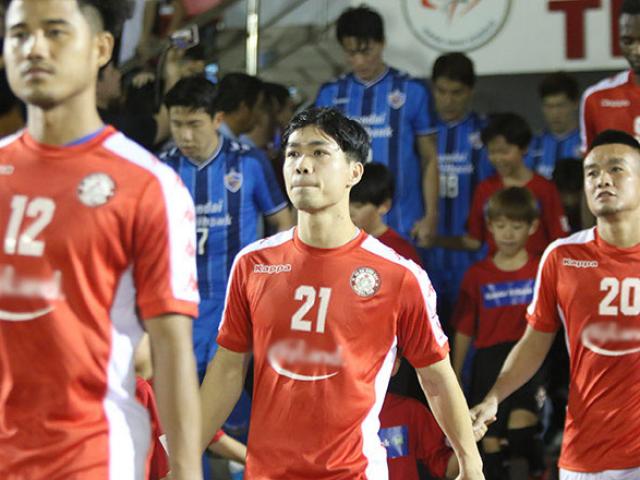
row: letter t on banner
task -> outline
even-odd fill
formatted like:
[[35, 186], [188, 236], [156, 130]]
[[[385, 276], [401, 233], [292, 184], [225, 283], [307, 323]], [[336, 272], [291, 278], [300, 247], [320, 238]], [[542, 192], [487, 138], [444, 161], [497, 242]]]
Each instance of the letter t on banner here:
[[566, 57], [569, 59], [585, 58], [584, 48], [585, 42], [584, 34], [585, 14], [586, 9], [596, 9], [601, 7], [601, 0], [549, 0], [548, 7], [549, 11], [559, 11], [564, 12], [565, 16]]

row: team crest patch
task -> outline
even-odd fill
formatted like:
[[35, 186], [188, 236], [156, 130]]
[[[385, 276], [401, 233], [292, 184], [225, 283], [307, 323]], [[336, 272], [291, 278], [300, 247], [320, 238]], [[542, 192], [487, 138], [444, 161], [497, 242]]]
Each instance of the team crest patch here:
[[361, 297], [372, 297], [379, 289], [381, 284], [380, 277], [376, 270], [369, 267], [359, 267], [352, 273], [350, 281], [351, 287], [356, 294]]
[[231, 169], [229, 173], [224, 176], [224, 185], [230, 192], [235, 193], [239, 191], [242, 185], [243, 177], [241, 173], [233, 169]]
[[81, 202], [87, 206], [92, 207], [97, 207], [106, 204], [115, 192], [115, 182], [109, 175], [102, 173], [93, 173], [83, 179], [78, 186], [77, 191], [78, 196]]
[[397, 89], [393, 91], [388, 95], [388, 101], [390, 106], [395, 109], [399, 109], [405, 104], [406, 100], [406, 94]]

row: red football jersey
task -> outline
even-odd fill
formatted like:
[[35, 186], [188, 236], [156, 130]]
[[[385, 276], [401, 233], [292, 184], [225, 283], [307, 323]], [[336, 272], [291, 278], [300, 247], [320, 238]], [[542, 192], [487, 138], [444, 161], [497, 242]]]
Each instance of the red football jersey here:
[[140, 320], [172, 312], [196, 316], [198, 298], [194, 252], [195, 238], [194, 209], [189, 194], [173, 171], [109, 126], [97, 136], [81, 145], [66, 147], [42, 145], [25, 133], [0, 141], [0, 344], [0, 479], [142, 479], [150, 437], [148, 414], [136, 400], [133, 354], [143, 332]]
[[444, 478], [449, 461], [454, 451], [447, 445], [445, 436], [431, 412], [422, 404], [414, 399], [388, 393], [385, 399], [380, 415], [381, 430], [380, 435], [387, 448], [387, 462], [389, 470], [389, 480], [419, 480], [416, 460], [420, 462], [427, 467], [432, 476], [436, 478]]
[[640, 86], [636, 85], [635, 75], [630, 69], [605, 79], [587, 89], [583, 95], [581, 103], [580, 120], [582, 147], [583, 153], [587, 150], [597, 134], [606, 129], [612, 129], [621, 130], [634, 136], [640, 140]]
[[556, 241], [551, 245], [542, 258], [536, 282], [533, 300], [528, 309], [528, 321], [533, 328], [545, 332], [553, 332], [564, 326], [566, 331], [570, 361], [570, 388], [562, 450], [559, 465], [566, 469], [581, 472], [596, 472], [606, 470], [640, 467], [640, 320], [640, 246], [627, 249], [617, 248], [604, 242], [593, 228]]
[[[569, 231], [569, 226], [557, 188], [554, 183], [535, 173], [533, 177], [525, 186], [533, 195], [537, 202], [540, 214], [538, 227], [534, 234], [530, 236], [526, 246], [528, 252], [535, 256], [540, 256], [551, 241], [566, 236]], [[468, 232], [470, 236], [488, 244], [489, 254], [495, 253], [496, 249], [494, 239], [487, 227], [485, 213], [488, 202], [493, 193], [505, 188], [500, 175], [493, 175], [478, 184], [474, 193], [471, 210], [468, 220]]]
[[418, 265], [422, 266], [422, 261], [414, 246], [405, 239], [393, 229], [389, 227], [384, 233], [376, 238], [381, 242], [394, 250], [402, 256], [413, 261]]
[[154, 392], [150, 383], [141, 377], [136, 376], [136, 399], [146, 408], [149, 415], [151, 426], [151, 445], [147, 459], [147, 474], [146, 478], [149, 480], [159, 480], [165, 478], [169, 472], [169, 461], [165, 447], [166, 443], [164, 439], [165, 438], [160, 421]]
[[387, 479], [386, 454], [378, 436], [380, 412], [397, 349], [416, 367], [424, 367], [446, 358], [448, 345], [436, 313], [436, 295], [425, 272], [364, 232], [343, 247], [332, 249], [313, 248], [301, 242], [293, 229], [249, 246], [239, 253], [232, 269], [218, 343], [233, 352], [254, 352], [254, 398], [251, 415], [246, 474], [251, 479]]
[[471, 266], [464, 276], [455, 308], [452, 321], [457, 331], [474, 338], [475, 348], [485, 348], [501, 343], [518, 341], [523, 335], [526, 325], [525, 315], [526, 309], [532, 298], [535, 279], [539, 261], [539, 257], [533, 257], [521, 268], [515, 271], [503, 271], [496, 266], [493, 259], [489, 257]]

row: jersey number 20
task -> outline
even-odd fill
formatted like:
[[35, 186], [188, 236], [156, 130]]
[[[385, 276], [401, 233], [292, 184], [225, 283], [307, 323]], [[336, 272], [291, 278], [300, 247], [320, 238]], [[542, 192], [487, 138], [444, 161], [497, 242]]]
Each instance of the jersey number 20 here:
[[616, 316], [620, 312], [626, 316], [635, 316], [640, 314], [640, 278], [626, 278], [621, 281], [613, 277], [606, 277], [601, 280], [600, 286], [600, 290], [607, 292], [605, 296], [601, 301], [599, 305], [599, 314], [605, 316]]

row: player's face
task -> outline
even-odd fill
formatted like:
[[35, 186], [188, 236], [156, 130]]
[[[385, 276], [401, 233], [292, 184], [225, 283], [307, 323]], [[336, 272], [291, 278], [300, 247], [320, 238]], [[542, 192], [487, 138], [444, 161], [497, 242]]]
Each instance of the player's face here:
[[363, 80], [368, 81], [375, 80], [376, 78], [384, 68], [383, 56], [384, 43], [373, 40], [363, 41], [355, 37], [345, 37], [342, 41], [342, 47], [345, 54], [346, 60], [350, 68], [357, 77]]
[[436, 110], [440, 118], [446, 122], [452, 122], [462, 120], [469, 110], [473, 91], [471, 88], [459, 81], [449, 79], [445, 77], [439, 77], [434, 83], [434, 94]]
[[95, 86], [99, 67], [107, 63], [112, 51], [113, 38], [108, 32], [97, 32], [100, 24], [99, 14], [90, 7], [79, 8], [77, 0], [14, 0], [10, 4], [5, 17], [6, 36], [4, 46], [4, 56], [8, 79], [13, 91], [26, 103], [46, 109], [50, 109], [63, 103], [73, 101], [82, 94], [95, 101]]
[[337, 206], [348, 210], [349, 193], [351, 186], [358, 182], [361, 177], [363, 168], [361, 163], [350, 160], [341, 149], [334, 139], [315, 126], [308, 126], [292, 132], [285, 148], [285, 160], [283, 169], [287, 192], [295, 208], [308, 213], [315, 213]]
[[184, 155], [197, 162], [203, 162], [209, 159], [213, 153], [218, 143], [218, 135], [216, 131], [221, 122], [220, 114], [212, 117], [203, 110], [193, 110], [186, 107], [174, 106], [169, 109], [170, 128], [172, 136], [177, 146]]
[[640, 74], [640, 15], [622, 14], [619, 19], [619, 37], [620, 47], [624, 56], [628, 62], [631, 69], [635, 72]]
[[613, 144], [595, 147], [584, 160], [584, 178], [585, 192], [589, 208], [596, 217], [606, 217], [624, 212], [640, 212], [640, 154], [630, 147], [622, 144]]
[[523, 161], [523, 157], [525, 152], [516, 145], [508, 143], [504, 137], [500, 135], [494, 138], [487, 143], [487, 150], [490, 161], [502, 177], [509, 177], [513, 175], [522, 167]]
[[372, 203], [350, 202], [349, 209], [351, 218], [354, 224], [368, 233], [372, 233], [374, 229], [378, 224], [380, 220], [379, 208]]
[[512, 220], [502, 216], [488, 222], [488, 228], [494, 238], [498, 251], [508, 256], [514, 255], [524, 248], [530, 235], [535, 230], [535, 226], [523, 221]]
[[576, 123], [578, 104], [568, 98], [566, 94], [562, 93], [548, 95], [542, 99], [542, 109], [545, 120], [551, 132], [557, 134], [562, 134], [567, 133], [575, 127]]

